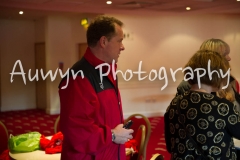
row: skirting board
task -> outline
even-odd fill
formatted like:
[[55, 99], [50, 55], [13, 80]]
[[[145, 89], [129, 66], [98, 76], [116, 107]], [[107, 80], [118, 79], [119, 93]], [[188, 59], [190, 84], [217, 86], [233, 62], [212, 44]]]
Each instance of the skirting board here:
[[[149, 111], [147, 112], [137, 112], [137, 113], [142, 114], [147, 117], [154, 117], [163, 116], [165, 112], [159, 111], [161, 112], [151, 111], [153, 112]], [[55, 109], [54, 108], [50, 109], [51, 110], [47, 109], [46, 112], [51, 115], [58, 114], [60, 113], [59, 109]], [[132, 113], [124, 113], [124, 119], [128, 118], [130, 115], [135, 114], [136, 114], [136, 112]]]
[[47, 108], [46, 111], [46, 113], [51, 115], [60, 114], [60, 108]]
[[150, 112], [140, 112], [134, 113], [136, 112], [132, 113], [124, 113], [124, 119], [127, 119], [130, 115], [135, 114], [141, 114], [147, 117], [155, 117], [164, 116], [164, 114], [165, 112], [160, 111], [162, 112], [158, 112], [152, 111], [154, 112], [148, 111]]

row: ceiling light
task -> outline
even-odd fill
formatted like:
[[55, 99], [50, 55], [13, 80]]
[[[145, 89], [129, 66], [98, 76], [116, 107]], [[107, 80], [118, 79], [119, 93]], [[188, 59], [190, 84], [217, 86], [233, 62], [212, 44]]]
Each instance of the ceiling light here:
[[190, 7], [186, 7], [186, 10], [191, 10], [191, 8]]
[[236, 0], [239, 1], [240, 1], [240, 0]]
[[19, 11], [19, 14], [23, 14], [23, 11]]
[[106, 3], [108, 4], [112, 4], [112, 1], [107, 1]]

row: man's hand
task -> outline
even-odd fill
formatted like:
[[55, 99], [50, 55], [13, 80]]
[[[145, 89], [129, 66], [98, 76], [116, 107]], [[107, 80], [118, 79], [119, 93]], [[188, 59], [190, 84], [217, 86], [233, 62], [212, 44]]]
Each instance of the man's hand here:
[[123, 144], [128, 141], [128, 140], [133, 138], [132, 133], [135, 131], [132, 129], [127, 129], [123, 128], [123, 124], [121, 124], [117, 125], [114, 129], [110, 130], [115, 134], [115, 138], [114, 142], [118, 144]]

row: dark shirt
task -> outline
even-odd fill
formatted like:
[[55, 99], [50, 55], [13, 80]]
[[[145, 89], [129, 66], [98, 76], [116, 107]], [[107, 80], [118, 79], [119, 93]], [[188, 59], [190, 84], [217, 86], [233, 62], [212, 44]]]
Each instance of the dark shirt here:
[[[173, 99], [168, 107], [164, 116], [165, 122], [165, 137], [167, 149], [171, 154], [171, 159], [189, 159], [193, 160], [198, 158], [203, 159], [198, 150], [192, 144], [186, 133], [186, 129], [196, 143], [209, 158], [214, 160], [227, 159], [237, 159], [236, 150], [233, 141], [233, 136], [240, 140], [240, 126], [238, 112], [235, 105], [229, 101], [225, 99], [220, 98], [215, 95], [201, 92], [192, 91], [188, 91], [182, 96], [178, 100], [177, 96]], [[185, 127], [180, 122], [177, 106], [178, 103], [180, 107], [180, 111], [184, 121]], [[176, 102], [179, 100], [179, 103]]]

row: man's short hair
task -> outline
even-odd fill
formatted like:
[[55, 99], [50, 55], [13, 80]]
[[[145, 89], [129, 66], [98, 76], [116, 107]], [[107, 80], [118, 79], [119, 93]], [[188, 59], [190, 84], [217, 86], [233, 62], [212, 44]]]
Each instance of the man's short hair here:
[[116, 34], [115, 28], [115, 24], [121, 26], [123, 26], [123, 23], [119, 20], [113, 17], [103, 16], [105, 15], [99, 15], [101, 16], [97, 16], [90, 24], [87, 30], [87, 42], [89, 47], [95, 47], [97, 43], [100, 39], [103, 36], [107, 37], [108, 41], [109, 40]]

